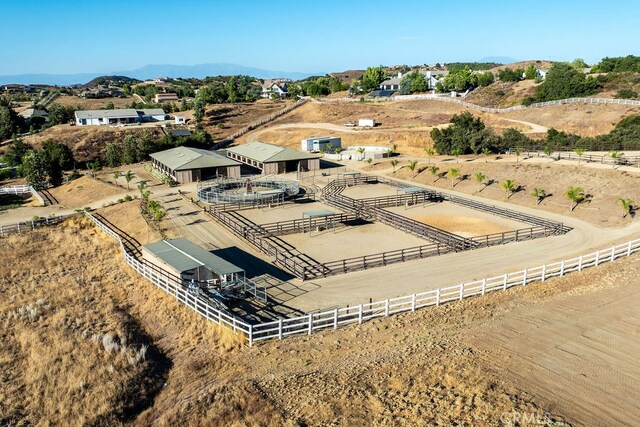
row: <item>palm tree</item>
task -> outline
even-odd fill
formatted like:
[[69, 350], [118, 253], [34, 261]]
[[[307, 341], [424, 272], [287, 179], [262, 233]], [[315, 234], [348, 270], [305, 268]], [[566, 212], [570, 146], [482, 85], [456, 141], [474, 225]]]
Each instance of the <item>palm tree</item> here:
[[440, 169], [436, 166], [432, 166], [428, 168], [429, 172], [437, 178], [432, 182], [435, 182], [440, 179], [439, 170]]
[[580, 166], [582, 157], [586, 151], [584, 148], [575, 148], [574, 151], [579, 158], [579, 161], [578, 166]]
[[435, 149], [433, 147], [429, 147], [424, 149], [426, 156], [427, 154], [428, 159], [428, 163], [431, 164], [431, 160], [432, 158], [436, 153]]
[[339, 154], [343, 151], [342, 148], [338, 147], [333, 151], [337, 154]]
[[516, 156], [516, 162], [520, 161], [519, 160], [519, 156], [523, 153], [522, 152], [521, 148], [515, 148], [514, 153]]
[[407, 166], [408, 169], [413, 172], [415, 169], [418, 163], [416, 160], [410, 160], [412, 161], [408, 161]]
[[326, 152], [331, 152], [333, 148], [333, 145], [330, 143], [325, 146]]
[[553, 149], [551, 148], [552, 147], [546, 146], [543, 151], [546, 156], [550, 158], [552, 158], [553, 153]]
[[464, 153], [463, 152], [461, 149], [457, 148], [451, 151], [451, 154], [455, 156], [456, 158], [456, 163], [460, 162], [459, 161], [459, 156]]
[[137, 187], [141, 194], [142, 197], [143, 193], [144, 189], [148, 186], [148, 182], [145, 180], [143, 180], [138, 183]]
[[491, 150], [489, 148], [485, 147], [482, 149], [482, 153], [485, 157], [485, 163], [488, 163], [488, 156], [492, 154]]
[[130, 183], [136, 175], [130, 170], [129, 170], [123, 175], [127, 183], [127, 188], [129, 191], [130, 187]]
[[395, 173], [396, 169], [397, 164], [398, 166], [399, 161], [396, 159], [394, 159], [390, 161], [390, 165], [391, 164], [393, 168], [393, 172]]
[[618, 160], [624, 156], [624, 154], [623, 152], [615, 151], [611, 151], [609, 154], [610, 157], [614, 160], [613, 165], [614, 170], [615, 168], [615, 167], [618, 162]]
[[483, 172], [478, 172], [473, 175], [473, 176], [476, 181], [477, 181], [478, 185], [478, 193], [481, 192], [483, 183], [487, 177], [487, 176], [482, 173]]
[[397, 148], [397, 144], [392, 142], [391, 141], [391, 145], [390, 154], [396, 153], [395, 152]]
[[360, 147], [356, 150], [360, 155], [360, 159], [361, 161], [364, 157], [365, 148], [364, 147]]
[[531, 195], [537, 199], [537, 204], [539, 205], [547, 196], [547, 192], [543, 188], [539, 188], [535, 187], [531, 194]]
[[633, 213], [635, 209], [634, 203], [631, 199], [625, 198], [618, 199], [620, 200], [621, 206], [623, 210], [623, 218], [624, 218]]
[[371, 167], [372, 159], [373, 158], [369, 158], [364, 161], [368, 164], [369, 168]]
[[452, 188], [455, 186], [454, 182], [460, 175], [459, 169], [453, 168], [449, 169], [449, 170], [447, 174], [448, 176], [451, 180]]
[[515, 180], [507, 179], [499, 185], [506, 191], [507, 195], [507, 199], [509, 199], [516, 189], [516, 184]]
[[583, 188], [575, 186], [577, 187], [569, 187], [565, 192], [566, 197], [574, 204], [570, 207], [570, 211], [572, 211], [582, 202], [586, 199]]
[[113, 176], [115, 184], [117, 185], [118, 179], [122, 176], [120, 172], [119, 171], [115, 171], [117, 172], [114, 172], [112, 176]]

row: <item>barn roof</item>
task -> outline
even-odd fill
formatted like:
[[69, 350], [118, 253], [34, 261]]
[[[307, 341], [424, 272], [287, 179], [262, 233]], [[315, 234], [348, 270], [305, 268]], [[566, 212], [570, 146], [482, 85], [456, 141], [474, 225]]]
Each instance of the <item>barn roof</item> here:
[[187, 271], [203, 266], [219, 275], [244, 272], [244, 270], [217, 256], [207, 251], [190, 241], [184, 238], [176, 238], [178, 239], [164, 240], [142, 246], [148, 251], [181, 273]]
[[161, 163], [172, 170], [187, 170], [240, 165], [240, 163], [214, 152], [207, 150], [181, 146], [151, 154], [150, 157]]
[[261, 142], [252, 142], [247, 144], [226, 148], [227, 151], [237, 154], [262, 163], [265, 163], [281, 161], [288, 161], [319, 158], [319, 156], [300, 151]]

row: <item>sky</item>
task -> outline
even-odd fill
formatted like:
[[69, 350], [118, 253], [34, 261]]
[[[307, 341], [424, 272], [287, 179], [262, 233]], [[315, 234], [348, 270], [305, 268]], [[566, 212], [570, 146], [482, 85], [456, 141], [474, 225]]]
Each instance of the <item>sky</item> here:
[[0, 75], [36, 73], [69, 74], [129, 70], [151, 64], [190, 65], [208, 63], [232, 63], [264, 69], [316, 73], [359, 69], [374, 65], [417, 64], [477, 60], [488, 57], [508, 57], [516, 59], [567, 60], [583, 58], [590, 64], [604, 57], [638, 54], [640, 1], [551, 0], [521, 1], [476, 0], [404, 1], [352, 0], [296, 1], [272, 0], [268, 1], [112, 0], [106, 2], [66, 0], [0, 0], [0, 13], [3, 17], [0, 29]]

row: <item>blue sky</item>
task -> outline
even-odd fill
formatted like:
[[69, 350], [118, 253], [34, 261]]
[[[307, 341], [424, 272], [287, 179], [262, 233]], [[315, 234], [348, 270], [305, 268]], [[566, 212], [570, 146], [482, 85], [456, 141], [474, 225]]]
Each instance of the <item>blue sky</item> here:
[[327, 72], [384, 64], [414, 64], [476, 60], [486, 57], [506, 56], [521, 60], [528, 59], [570, 60], [580, 56], [591, 63], [605, 56], [638, 54], [640, 2], [611, 0], [606, 2], [545, 0], [527, 2], [514, 0], [368, 1], [281, 1], [188, 1], [152, 1], [0, 0], [0, 10], [3, 17], [0, 29], [0, 74], [106, 72], [132, 69], [149, 64], [172, 64], [187, 65], [222, 62], [282, 71]]

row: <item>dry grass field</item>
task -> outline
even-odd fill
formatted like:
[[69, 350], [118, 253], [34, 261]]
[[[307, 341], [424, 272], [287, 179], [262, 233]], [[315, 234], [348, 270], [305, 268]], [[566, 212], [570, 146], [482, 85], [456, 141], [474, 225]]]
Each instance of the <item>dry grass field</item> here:
[[96, 179], [89, 176], [84, 176], [65, 184], [51, 189], [50, 193], [55, 197], [59, 204], [63, 205], [68, 208], [81, 208], [89, 204], [98, 200], [105, 199], [115, 196], [122, 195], [123, 191], [122, 189], [115, 188]]
[[[118, 255], [115, 244], [86, 223], [70, 223], [65, 226], [7, 238], [1, 250], [5, 265], [0, 276], [0, 328], [4, 344], [0, 350], [0, 401], [3, 424], [111, 424], [121, 422], [143, 425], [331, 425], [509, 425], [510, 421], [526, 415], [538, 425], [562, 425], [563, 419], [575, 424], [608, 425], [631, 423], [638, 417], [638, 383], [633, 381], [638, 362], [628, 356], [635, 348], [637, 292], [633, 293], [640, 262], [636, 257], [600, 267], [587, 272], [419, 312], [381, 319], [341, 330], [265, 343], [251, 349], [241, 348], [231, 335], [208, 323], [147, 282], [134, 276]], [[611, 309], [617, 320], [611, 324]]]
[[132, 102], [140, 102], [136, 97], [113, 98], [88, 99], [70, 95], [60, 96], [54, 99], [52, 103], [64, 106], [68, 106], [80, 109], [90, 110], [105, 109], [109, 103], [113, 104], [115, 108], [128, 108]]

